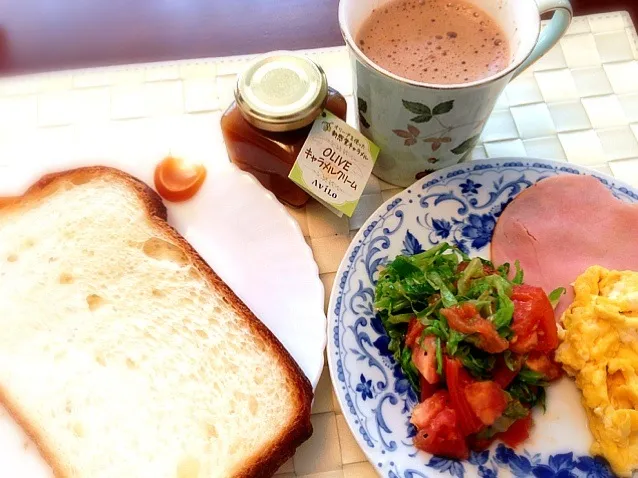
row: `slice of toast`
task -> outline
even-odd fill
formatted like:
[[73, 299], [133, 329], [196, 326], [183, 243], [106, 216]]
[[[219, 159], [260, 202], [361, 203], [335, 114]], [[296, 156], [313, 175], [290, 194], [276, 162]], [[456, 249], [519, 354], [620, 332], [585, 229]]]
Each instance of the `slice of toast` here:
[[0, 206], [0, 400], [33, 439], [57, 477], [100, 478], [199, 478], [271, 476], [312, 433], [310, 418], [312, 386], [287, 351], [166, 220], [166, 210], [159, 196], [144, 184], [118, 170], [93, 166], [46, 176], [30, 188], [25, 195]]

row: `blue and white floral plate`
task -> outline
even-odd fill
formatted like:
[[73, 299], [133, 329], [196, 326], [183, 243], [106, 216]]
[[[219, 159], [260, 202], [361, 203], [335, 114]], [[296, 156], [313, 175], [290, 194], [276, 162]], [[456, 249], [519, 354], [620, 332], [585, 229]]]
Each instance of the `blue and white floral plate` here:
[[555, 161], [520, 159], [471, 161], [442, 170], [419, 181], [381, 206], [368, 220], [355, 237], [339, 269], [331, 295], [328, 316], [328, 359], [333, 383], [345, 417], [360, 446], [381, 476], [392, 478], [419, 478], [443, 476], [464, 477], [574, 477], [603, 478], [612, 475], [604, 462], [587, 455], [592, 440], [576, 386], [566, 378], [551, 386], [548, 392], [546, 413], [535, 411], [535, 425], [529, 440], [516, 451], [498, 443], [487, 451], [472, 454], [467, 462], [442, 459], [417, 450], [412, 444], [414, 429], [408, 422], [417, 398], [387, 349], [389, 340], [373, 310], [374, 287], [378, 268], [399, 254], [414, 254], [444, 241], [451, 242], [471, 255], [489, 258], [489, 246], [493, 229], [503, 208], [523, 190], [545, 178], [561, 174], [594, 175], [622, 201], [638, 202], [638, 191], [612, 178], [587, 169]]

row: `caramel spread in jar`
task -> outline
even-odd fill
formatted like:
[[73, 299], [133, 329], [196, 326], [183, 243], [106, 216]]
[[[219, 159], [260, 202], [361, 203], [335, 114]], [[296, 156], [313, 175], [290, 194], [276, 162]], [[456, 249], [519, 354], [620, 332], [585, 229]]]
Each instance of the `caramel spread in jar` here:
[[222, 131], [230, 159], [241, 169], [250, 173], [282, 201], [293, 206], [303, 206], [309, 198], [308, 194], [290, 180], [288, 176], [315, 120], [324, 108], [345, 121], [347, 108], [345, 98], [335, 90], [328, 87], [325, 74], [321, 68], [306, 57], [289, 54], [278, 54], [261, 58], [250, 66], [239, 78], [235, 92], [235, 100], [221, 118]]

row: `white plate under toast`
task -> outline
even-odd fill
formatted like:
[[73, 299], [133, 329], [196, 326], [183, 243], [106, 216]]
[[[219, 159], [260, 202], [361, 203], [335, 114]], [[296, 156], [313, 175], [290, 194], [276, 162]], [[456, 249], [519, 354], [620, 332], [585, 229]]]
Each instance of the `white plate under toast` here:
[[[169, 221], [193, 246], [218, 274], [279, 339], [299, 364], [315, 388], [325, 362], [323, 353], [326, 343], [326, 325], [323, 286], [319, 278], [317, 265], [298, 225], [281, 204], [251, 176], [238, 170], [226, 160], [207, 165], [208, 175], [200, 192], [190, 201], [180, 204], [165, 203], [168, 208]], [[156, 161], [140, 161], [135, 164], [114, 160], [47, 162], [36, 163], [31, 159], [21, 166], [0, 168], [0, 197], [20, 194], [44, 174], [82, 166], [101, 165], [116, 167], [151, 185]], [[38, 451], [0, 405], [0, 478], [36, 478], [52, 476], [52, 472], [39, 456]]]

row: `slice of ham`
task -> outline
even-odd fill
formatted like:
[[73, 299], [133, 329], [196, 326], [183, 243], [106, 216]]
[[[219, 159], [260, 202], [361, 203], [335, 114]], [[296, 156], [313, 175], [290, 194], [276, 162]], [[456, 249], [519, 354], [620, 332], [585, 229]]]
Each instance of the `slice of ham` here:
[[575, 279], [591, 265], [598, 265], [611, 269], [638, 271], [638, 204], [629, 204], [616, 199], [609, 190], [593, 176], [562, 175], [543, 180], [522, 193], [507, 206], [496, 224], [491, 243], [491, 259], [497, 265], [507, 262], [513, 265], [517, 258], [523, 270], [525, 283], [541, 287], [548, 293], [559, 287], [565, 287], [567, 291], [554, 312], [558, 320], [574, 298], [572, 284]]

